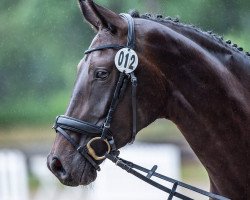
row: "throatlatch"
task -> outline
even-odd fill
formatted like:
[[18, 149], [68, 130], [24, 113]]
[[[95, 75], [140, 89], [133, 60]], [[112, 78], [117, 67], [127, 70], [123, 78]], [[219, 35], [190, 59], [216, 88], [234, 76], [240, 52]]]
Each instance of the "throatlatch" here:
[[[162, 175], [157, 173], [156, 172], [157, 166], [153, 166], [152, 170], [149, 170], [126, 160], [119, 158], [119, 152], [116, 148], [115, 142], [110, 128], [112, 117], [120, 100], [122, 99], [125, 93], [130, 78], [132, 86], [132, 105], [133, 125], [131, 137], [131, 143], [134, 142], [137, 130], [136, 102], [136, 97], [137, 79], [134, 73], [138, 65], [138, 56], [134, 50], [135, 46], [135, 38], [134, 19], [128, 14], [121, 14], [121, 17], [127, 21], [128, 25], [127, 45], [111, 44], [105, 45], [89, 49], [84, 54], [89, 54], [96, 51], [100, 51], [106, 49], [112, 49], [119, 50], [115, 57], [115, 65], [120, 72], [119, 75], [115, 90], [107, 116], [102, 126], [98, 126], [90, 123], [66, 116], [57, 116], [54, 126], [54, 129], [72, 144], [72, 145], [98, 172], [100, 168], [97, 162], [106, 158], [113, 162], [122, 169], [153, 186], [169, 194], [168, 200], [172, 200], [174, 196], [184, 200], [190, 200], [192, 199], [176, 191], [178, 186], [188, 189], [216, 200], [229, 200], [229, 199], [197, 188]], [[79, 143], [72, 138], [66, 131], [70, 131], [89, 136], [91, 138], [89, 142], [83, 146], [77, 144]], [[105, 152], [101, 155], [97, 153], [91, 144], [98, 141], [107, 147]], [[152, 180], [151, 177], [156, 177], [169, 182], [173, 183], [172, 190]], [[137, 171], [139, 171], [147, 174], [145, 175]]]

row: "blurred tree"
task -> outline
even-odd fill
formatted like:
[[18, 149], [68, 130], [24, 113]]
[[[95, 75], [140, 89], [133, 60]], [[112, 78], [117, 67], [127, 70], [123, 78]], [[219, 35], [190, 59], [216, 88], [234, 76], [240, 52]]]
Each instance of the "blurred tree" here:
[[[0, 100], [1, 104], [0, 109], [0, 124], [4, 124], [35, 122], [47, 122], [52, 120], [56, 114], [61, 113], [65, 110], [71, 91], [75, 76], [76, 68], [77, 64], [83, 55], [83, 51], [89, 45], [94, 33], [85, 22], [83, 24], [83, 19], [77, 5], [77, 1], [65, 1], [35, 0], [31, 1], [27, 0], [17, 1], [2, 0], [0, 10]], [[250, 11], [250, 0], [237, 0], [233, 1], [225, 0], [188, 0], [129, 0], [125, 1], [105, 0], [97, 0], [97, 2], [119, 13], [126, 12], [130, 9], [136, 9], [143, 13], [147, 12], [160, 13], [164, 15], [179, 16], [182, 21], [200, 26], [206, 30], [212, 30], [235, 40], [246, 48], [250, 37]]]

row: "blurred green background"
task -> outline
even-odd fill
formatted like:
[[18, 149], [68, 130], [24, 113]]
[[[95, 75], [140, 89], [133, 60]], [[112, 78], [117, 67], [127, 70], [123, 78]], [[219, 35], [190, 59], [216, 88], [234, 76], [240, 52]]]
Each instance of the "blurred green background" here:
[[[76, 67], [83, 55], [84, 50], [88, 47], [94, 35], [88, 24], [84, 22], [76, 0], [67, 1], [39, 0], [1, 0], [0, 15], [0, 147], [28, 148], [27, 146], [38, 149], [39, 145], [44, 145], [48, 151], [54, 136], [49, 128], [52, 124], [56, 115], [64, 113], [70, 98], [76, 74]], [[195, 25], [207, 31], [213, 31], [236, 43], [247, 51], [250, 47], [248, 43], [250, 39], [250, 0], [244, 0], [131, 0], [98, 0], [96, 2], [117, 12], [126, 12], [132, 9], [136, 9], [142, 14], [147, 13], [160, 14], [164, 16], [179, 17], [181, 22]], [[140, 134], [139, 139], [154, 142], [173, 142], [181, 147], [184, 139], [172, 123], [161, 120], [144, 130], [144, 134]], [[205, 170], [196, 164], [184, 168], [182, 172], [185, 180], [189, 180], [191, 174], [192, 180], [203, 181]]]
[[[2, 0], [0, 10], [0, 92], [0, 127], [22, 124], [47, 124], [52, 122], [57, 114], [64, 113], [69, 100], [76, 73], [76, 67], [78, 63], [83, 55], [83, 51], [88, 47], [94, 35], [88, 24], [84, 23], [80, 12], [76, 0], [67, 1], [35, 0], [13, 0], [15, 1]], [[250, 0], [236, 0], [232, 1], [226, 0], [136, 0], [117, 1], [113, 0], [98, 0], [97, 2], [117, 12], [126, 12], [134, 8], [140, 11], [140, 13], [159, 13], [165, 16], [179, 17], [182, 22], [196, 25], [205, 30], [212, 30], [221, 35], [245, 48], [250, 48], [247, 41], [250, 41]]]

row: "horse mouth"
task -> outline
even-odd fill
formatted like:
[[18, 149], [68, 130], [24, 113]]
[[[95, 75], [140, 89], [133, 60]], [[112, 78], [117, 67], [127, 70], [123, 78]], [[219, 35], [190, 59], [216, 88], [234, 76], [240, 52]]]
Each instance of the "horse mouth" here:
[[78, 174], [74, 175], [67, 176], [63, 178], [64, 177], [57, 177], [62, 184], [67, 186], [76, 187], [82, 185], [82, 186], [86, 186], [95, 181], [97, 177], [97, 173], [95, 169], [87, 164], [86, 165], [86, 166], [82, 172], [78, 172]]
[[96, 178], [97, 176], [97, 172], [95, 168], [87, 161], [83, 159], [77, 166], [72, 168], [69, 164], [64, 163], [64, 164], [54, 157], [50, 156], [49, 154], [47, 164], [49, 169], [58, 179], [63, 185], [74, 187], [81, 185], [86, 186], [93, 182]]
[[93, 167], [92, 166], [92, 165], [87, 162], [86, 162], [84, 170], [83, 170], [80, 178], [79, 185], [87, 186], [88, 185], [96, 180], [97, 176], [97, 172], [95, 168]]

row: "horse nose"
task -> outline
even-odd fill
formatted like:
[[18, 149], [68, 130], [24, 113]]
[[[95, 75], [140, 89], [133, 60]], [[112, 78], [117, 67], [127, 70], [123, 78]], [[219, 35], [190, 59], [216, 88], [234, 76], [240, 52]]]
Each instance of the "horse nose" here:
[[66, 171], [63, 166], [61, 161], [60, 160], [57, 156], [53, 156], [51, 159], [48, 155], [47, 161], [47, 165], [48, 167], [54, 175], [56, 175], [58, 178], [62, 180], [67, 178], [67, 176], [68, 176]]

